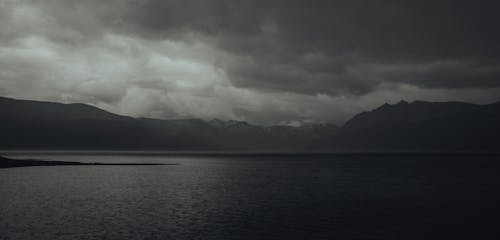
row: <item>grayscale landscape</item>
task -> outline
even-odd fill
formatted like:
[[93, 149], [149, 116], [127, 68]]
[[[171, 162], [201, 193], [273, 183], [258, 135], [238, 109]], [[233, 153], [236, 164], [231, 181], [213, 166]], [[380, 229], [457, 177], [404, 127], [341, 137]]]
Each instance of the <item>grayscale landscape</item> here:
[[442, 0], [431, 1], [181, 0], [0, 0], [0, 240], [133, 239], [232, 239], [251, 240], [388, 239], [499, 239], [500, 151], [500, 3], [488, 0], [479, 2]]

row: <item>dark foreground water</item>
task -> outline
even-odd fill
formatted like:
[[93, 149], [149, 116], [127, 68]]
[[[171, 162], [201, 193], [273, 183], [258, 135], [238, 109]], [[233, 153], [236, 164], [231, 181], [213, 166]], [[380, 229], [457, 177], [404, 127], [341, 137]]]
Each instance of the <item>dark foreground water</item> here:
[[179, 163], [173, 166], [64, 166], [0, 169], [0, 239], [243, 239], [500, 239], [500, 165], [498, 156], [362, 156], [176, 156], [126, 156], [58, 155], [37, 157], [58, 160], [94, 162], [124, 162]]

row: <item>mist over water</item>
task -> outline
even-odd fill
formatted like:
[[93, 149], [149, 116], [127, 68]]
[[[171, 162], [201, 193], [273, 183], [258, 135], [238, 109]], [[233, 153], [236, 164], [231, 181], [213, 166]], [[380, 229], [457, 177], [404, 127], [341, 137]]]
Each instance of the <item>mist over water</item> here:
[[179, 163], [179, 165], [157, 166], [65, 166], [0, 169], [0, 239], [334, 239], [441, 239], [460, 238], [493, 239], [500, 234], [494, 220], [500, 211], [497, 205], [500, 181], [498, 156], [363, 155], [241, 156], [190, 156], [74, 155], [33, 155], [27, 156], [14, 156], [67, 161], [98, 162]]

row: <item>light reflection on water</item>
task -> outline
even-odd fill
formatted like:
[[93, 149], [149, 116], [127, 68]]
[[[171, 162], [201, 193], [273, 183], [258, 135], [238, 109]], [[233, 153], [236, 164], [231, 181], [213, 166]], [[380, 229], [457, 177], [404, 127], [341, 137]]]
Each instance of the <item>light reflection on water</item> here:
[[337, 237], [341, 239], [436, 239], [467, 236], [485, 238], [498, 235], [495, 223], [487, 218], [500, 214], [497, 204], [500, 182], [499, 165], [494, 157], [450, 156], [210, 156], [45, 155], [41, 156], [16, 156], [68, 161], [105, 162], [180, 163], [172, 166], [65, 166], [0, 169], [0, 239], [331, 239]]

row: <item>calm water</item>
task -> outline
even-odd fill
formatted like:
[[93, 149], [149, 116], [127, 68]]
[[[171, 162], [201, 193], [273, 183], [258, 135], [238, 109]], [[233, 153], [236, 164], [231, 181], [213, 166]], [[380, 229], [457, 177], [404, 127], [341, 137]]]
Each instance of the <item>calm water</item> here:
[[500, 173], [499, 157], [471, 156], [130, 156], [56, 155], [34, 157], [56, 160], [96, 162], [119, 162], [180, 163], [174, 166], [67, 166], [0, 169], [0, 239], [335, 239], [499, 239], [500, 235]]

